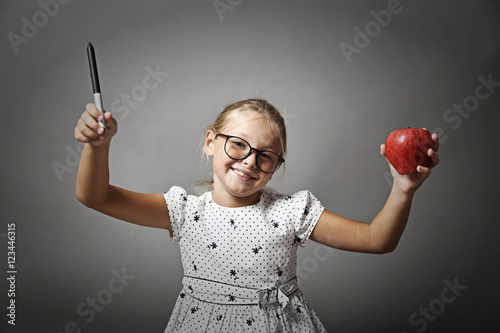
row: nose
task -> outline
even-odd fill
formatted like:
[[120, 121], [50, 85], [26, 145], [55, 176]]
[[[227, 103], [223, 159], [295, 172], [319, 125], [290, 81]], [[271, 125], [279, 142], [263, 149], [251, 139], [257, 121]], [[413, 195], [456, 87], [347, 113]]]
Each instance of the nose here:
[[244, 164], [251, 168], [256, 168], [257, 166], [257, 156], [258, 152], [254, 150], [250, 152], [250, 153], [243, 161], [242, 159], [243, 164]]

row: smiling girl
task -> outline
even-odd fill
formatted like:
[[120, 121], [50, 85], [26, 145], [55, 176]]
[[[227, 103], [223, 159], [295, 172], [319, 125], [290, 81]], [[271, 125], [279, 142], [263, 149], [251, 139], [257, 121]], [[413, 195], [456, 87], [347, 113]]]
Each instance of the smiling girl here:
[[[250, 99], [228, 105], [218, 116], [205, 134], [204, 153], [213, 159], [213, 188], [199, 196], [190, 195], [182, 188], [174, 186], [164, 194], [144, 194], [130, 191], [109, 184], [108, 156], [111, 139], [117, 131], [117, 123], [109, 112], [105, 112], [106, 130], [97, 124], [103, 117], [93, 104], [88, 104], [75, 129], [75, 138], [86, 143], [78, 171], [76, 195], [83, 204], [100, 212], [131, 223], [168, 230], [172, 240], [179, 242], [184, 272], [183, 285], [165, 332], [327, 332], [299, 288], [296, 275], [298, 246], [304, 246], [308, 239], [338, 249], [370, 253], [386, 253], [394, 250], [404, 230], [408, 217], [413, 195], [439, 161], [437, 135], [433, 133], [434, 147], [427, 152], [431, 159], [429, 167], [419, 166], [414, 174], [400, 175], [390, 166], [394, 181], [391, 192], [385, 205], [371, 223], [357, 222], [330, 212], [308, 191], [301, 191], [288, 195], [268, 191], [265, 187], [274, 174], [285, 162], [286, 148], [286, 131], [283, 119], [276, 108], [266, 100]], [[385, 146], [381, 145], [381, 155], [385, 157]]]

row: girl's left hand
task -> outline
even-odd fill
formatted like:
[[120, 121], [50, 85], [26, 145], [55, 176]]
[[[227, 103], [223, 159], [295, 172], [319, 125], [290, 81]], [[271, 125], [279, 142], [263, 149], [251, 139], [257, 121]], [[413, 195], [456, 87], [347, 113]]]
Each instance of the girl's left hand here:
[[427, 153], [430, 158], [429, 164], [425, 167], [419, 165], [417, 168], [417, 171], [410, 174], [400, 175], [389, 162], [387, 159], [385, 151], [385, 144], [380, 145], [380, 153], [387, 161], [390, 167], [394, 183], [393, 186], [398, 186], [401, 191], [405, 193], [410, 194], [414, 193], [431, 173], [431, 169], [436, 166], [439, 162], [439, 156], [437, 152], [439, 149], [439, 140], [437, 134], [433, 132], [432, 137], [433, 143], [433, 147], [429, 149]]

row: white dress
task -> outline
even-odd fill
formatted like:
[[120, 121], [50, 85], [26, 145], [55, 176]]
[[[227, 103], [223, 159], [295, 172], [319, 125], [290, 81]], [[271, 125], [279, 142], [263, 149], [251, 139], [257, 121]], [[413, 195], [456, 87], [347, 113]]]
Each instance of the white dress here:
[[198, 197], [187, 194], [184, 189], [174, 186], [164, 194], [172, 227], [171, 239], [179, 242], [184, 273], [183, 285], [165, 332], [327, 332], [298, 287], [296, 273], [298, 245], [304, 246], [324, 209], [318, 200], [309, 191], [300, 191], [290, 196], [264, 191], [257, 204], [245, 207], [229, 208], [217, 205], [212, 199], [212, 193], [208, 192]]

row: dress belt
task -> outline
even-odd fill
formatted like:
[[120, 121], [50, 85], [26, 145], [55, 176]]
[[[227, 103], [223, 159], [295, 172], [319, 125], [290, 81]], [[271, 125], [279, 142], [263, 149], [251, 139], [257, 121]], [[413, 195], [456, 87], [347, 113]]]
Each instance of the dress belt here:
[[298, 282], [296, 276], [280, 286], [274, 286], [264, 289], [246, 287], [200, 278], [188, 276], [184, 276], [182, 283], [184, 287], [179, 297], [185, 297], [187, 294], [194, 298], [205, 302], [226, 305], [258, 305], [262, 309], [266, 309], [270, 306], [276, 306], [285, 307], [289, 301], [289, 297], [298, 290]]

